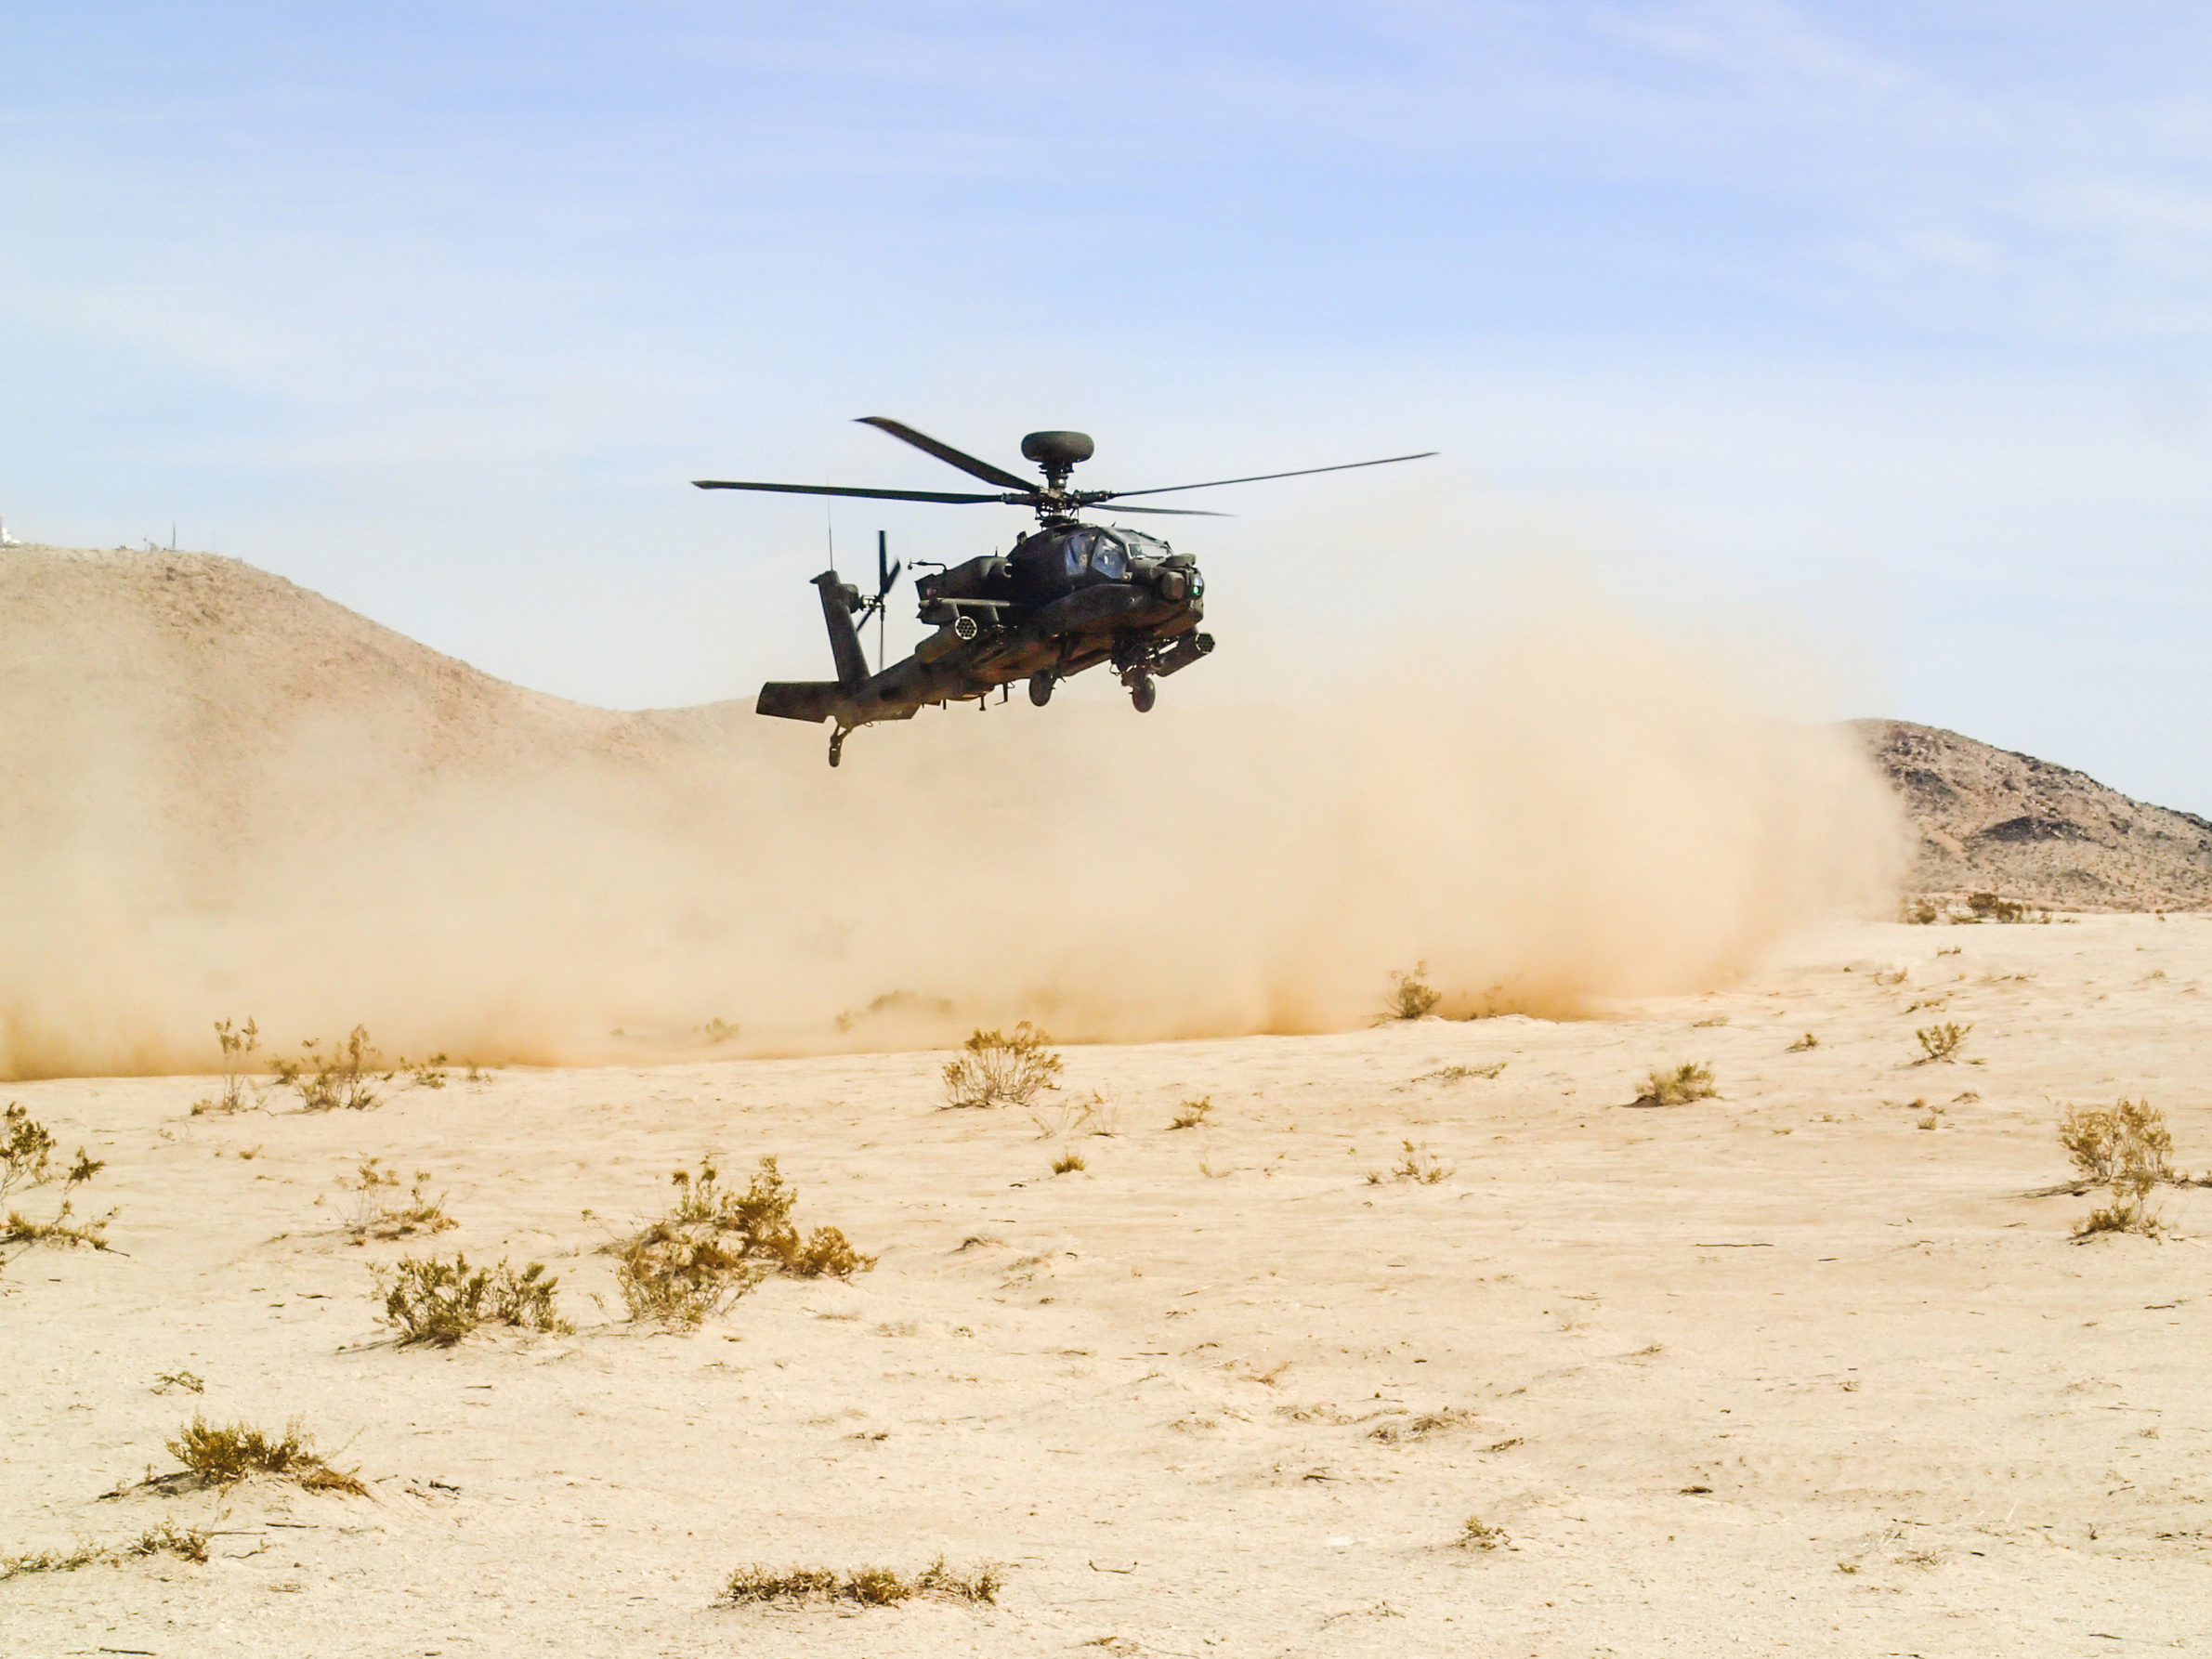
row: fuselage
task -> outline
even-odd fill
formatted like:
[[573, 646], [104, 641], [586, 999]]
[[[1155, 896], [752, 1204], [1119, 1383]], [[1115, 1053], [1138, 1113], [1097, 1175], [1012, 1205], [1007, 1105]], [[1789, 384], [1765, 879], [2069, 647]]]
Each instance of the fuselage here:
[[1003, 555], [982, 556], [917, 580], [920, 620], [936, 625], [910, 657], [871, 676], [847, 696], [856, 723], [905, 716], [922, 706], [979, 698], [1001, 686], [1045, 673], [1063, 679], [1105, 660], [1125, 668], [1141, 660], [1152, 661], [1154, 673], [1172, 673], [1204, 652], [1195, 649], [1171, 663], [1179, 637], [1192, 634], [1203, 616], [1204, 581], [1194, 561], [1158, 539], [1126, 530], [1069, 522], [1045, 526]]

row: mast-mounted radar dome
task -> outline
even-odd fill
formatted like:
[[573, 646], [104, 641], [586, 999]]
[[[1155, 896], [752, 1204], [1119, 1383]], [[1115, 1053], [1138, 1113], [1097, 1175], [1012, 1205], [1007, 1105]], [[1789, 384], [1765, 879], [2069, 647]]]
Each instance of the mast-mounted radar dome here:
[[1081, 432], [1054, 430], [1030, 433], [1021, 440], [1021, 452], [1025, 458], [1045, 468], [1049, 472], [1066, 469], [1092, 458], [1094, 452], [1093, 441], [1090, 436]]

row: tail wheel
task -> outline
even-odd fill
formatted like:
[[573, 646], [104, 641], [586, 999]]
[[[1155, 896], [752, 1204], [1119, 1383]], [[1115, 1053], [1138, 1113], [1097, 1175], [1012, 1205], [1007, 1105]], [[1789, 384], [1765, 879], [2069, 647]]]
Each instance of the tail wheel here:
[[1032, 675], [1028, 683], [1028, 698], [1034, 706], [1042, 707], [1049, 703], [1054, 687], [1054, 677], [1048, 670]]
[[1154, 708], [1157, 699], [1156, 682], [1148, 674], [1135, 678], [1130, 688], [1132, 705], [1138, 712], [1148, 712]]
[[847, 732], [842, 728], [833, 732], [830, 740], [828, 755], [829, 764], [833, 769], [841, 764], [842, 748]]

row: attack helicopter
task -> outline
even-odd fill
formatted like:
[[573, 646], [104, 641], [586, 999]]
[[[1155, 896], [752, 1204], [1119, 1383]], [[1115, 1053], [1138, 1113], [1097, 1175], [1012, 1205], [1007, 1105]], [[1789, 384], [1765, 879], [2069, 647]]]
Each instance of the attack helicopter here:
[[[831, 681], [766, 683], [756, 702], [758, 714], [816, 723], [833, 719], [828, 764], [838, 766], [846, 735], [866, 723], [910, 719], [923, 707], [982, 699], [1026, 678], [1030, 702], [1043, 707], [1058, 683], [1101, 663], [1110, 663], [1140, 713], [1155, 707], [1158, 682], [1211, 654], [1214, 638], [1199, 630], [1206, 585], [1195, 559], [1158, 538], [1124, 528], [1084, 523], [1080, 513], [1121, 499], [1297, 477], [1428, 458], [1436, 451], [1135, 491], [1069, 489], [1073, 468], [1094, 455], [1093, 439], [1078, 431], [1034, 431], [1021, 439], [1021, 454], [1043, 473], [1042, 484], [953, 448], [894, 419], [871, 415], [861, 421], [999, 490], [975, 493], [694, 479], [700, 489], [962, 504], [998, 503], [1031, 508], [1041, 523], [1004, 555], [979, 556], [915, 579], [919, 620], [936, 628], [907, 659], [870, 674], [859, 628], [880, 614], [900, 572], [879, 533], [877, 591], [867, 598], [832, 568], [811, 580], [818, 591], [837, 678]], [[1205, 510], [1118, 505], [1110, 515], [1224, 516]]]

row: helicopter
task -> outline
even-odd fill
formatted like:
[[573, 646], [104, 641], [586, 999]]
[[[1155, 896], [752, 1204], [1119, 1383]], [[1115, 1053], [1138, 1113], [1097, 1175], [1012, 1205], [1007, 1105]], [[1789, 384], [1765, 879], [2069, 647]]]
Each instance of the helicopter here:
[[[974, 493], [695, 479], [696, 488], [958, 504], [996, 503], [1030, 508], [1041, 523], [1003, 555], [979, 556], [915, 579], [919, 620], [935, 628], [906, 659], [870, 674], [859, 629], [882, 611], [901, 571], [879, 531], [877, 591], [867, 598], [832, 568], [815, 577], [837, 677], [831, 681], [766, 683], [756, 702], [757, 714], [812, 722], [835, 721], [827, 759], [836, 767], [848, 733], [866, 724], [911, 719], [923, 707], [1010, 695], [1013, 681], [1027, 680], [1030, 702], [1042, 708], [1058, 683], [1103, 662], [1110, 664], [1140, 713], [1155, 707], [1158, 682], [1211, 654], [1214, 638], [1202, 631], [1205, 582], [1195, 559], [1153, 535], [1080, 521], [1081, 511], [1123, 499], [1428, 459], [1435, 451], [1151, 490], [1070, 490], [1072, 469], [1095, 454], [1090, 436], [1067, 429], [1032, 432], [1021, 439], [1021, 455], [1043, 472], [1042, 483], [960, 451], [896, 420], [873, 415], [859, 420], [993, 486], [997, 493]], [[1120, 505], [1111, 515], [1226, 516], [1203, 510]]]

